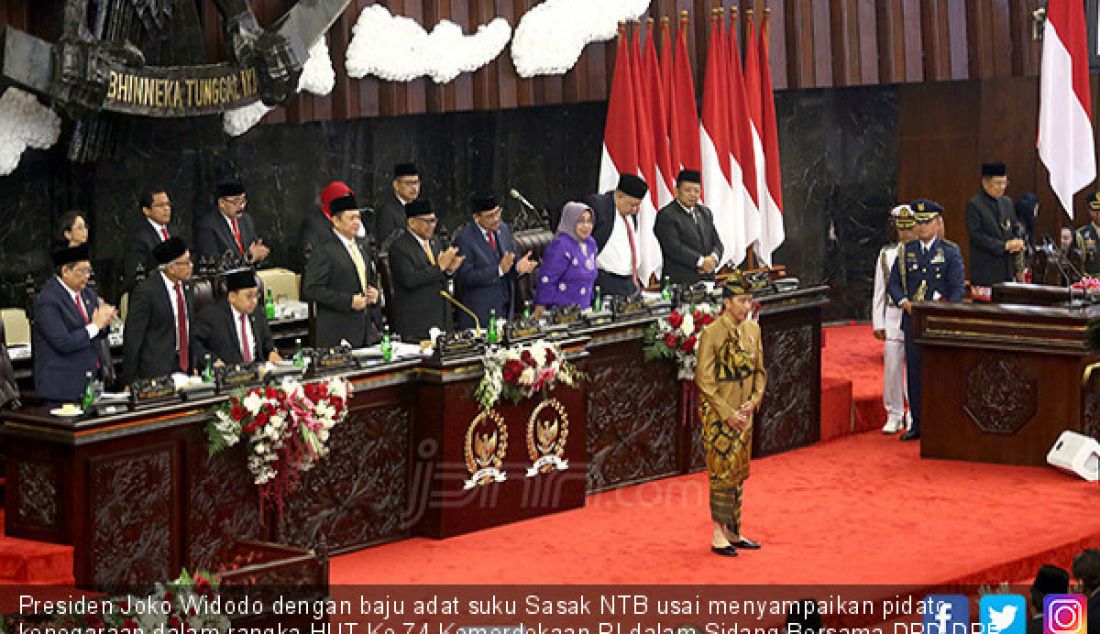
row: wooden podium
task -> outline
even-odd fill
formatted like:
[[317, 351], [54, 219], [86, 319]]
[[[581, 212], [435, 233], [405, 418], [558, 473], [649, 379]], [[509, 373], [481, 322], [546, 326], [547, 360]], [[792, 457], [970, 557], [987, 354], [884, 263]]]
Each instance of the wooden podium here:
[[[1067, 429], [1100, 438], [1100, 371], [1084, 386], [1081, 381], [1086, 366], [1100, 360], [1100, 354], [1085, 347], [1085, 328], [1090, 319], [1100, 318], [1100, 306], [1078, 308], [1017, 304], [951, 304], [930, 302], [915, 304], [913, 314], [916, 338], [923, 346], [921, 456], [1020, 465], [1043, 465], [1048, 452], [1061, 432]], [[1028, 298], [1028, 289], [1016, 289], [1013, 298]], [[1047, 303], [1041, 288], [1035, 304]]]

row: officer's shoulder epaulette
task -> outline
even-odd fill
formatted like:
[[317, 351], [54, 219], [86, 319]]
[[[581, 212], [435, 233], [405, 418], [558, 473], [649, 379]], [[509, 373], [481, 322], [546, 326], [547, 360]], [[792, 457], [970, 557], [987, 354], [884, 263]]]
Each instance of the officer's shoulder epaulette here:
[[952, 241], [944, 238], [942, 241], [944, 244], [954, 249], [959, 250], [960, 248], [957, 243], [955, 243]]

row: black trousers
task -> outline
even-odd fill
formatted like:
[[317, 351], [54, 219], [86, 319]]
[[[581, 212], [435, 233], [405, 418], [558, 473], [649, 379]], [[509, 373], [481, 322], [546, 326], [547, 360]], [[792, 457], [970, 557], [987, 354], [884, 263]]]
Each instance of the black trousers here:
[[922, 404], [921, 398], [922, 346], [914, 341], [914, 335], [909, 329], [905, 329], [905, 346], [908, 399], [912, 423], [911, 430], [920, 433]]
[[598, 270], [596, 283], [600, 288], [602, 296], [614, 295], [619, 296], [625, 296], [632, 295], [636, 290], [632, 277], [613, 274], [602, 270]]

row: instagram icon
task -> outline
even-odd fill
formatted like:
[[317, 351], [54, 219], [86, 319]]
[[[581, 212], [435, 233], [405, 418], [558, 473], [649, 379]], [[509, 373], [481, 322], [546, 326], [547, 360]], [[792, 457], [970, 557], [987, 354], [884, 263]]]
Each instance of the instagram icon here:
[[1083, 595], [1060, 594], [1049, 594], [1044, 599], [1044, 634], [1085, 634], [1087, 629], [1086, 599]]

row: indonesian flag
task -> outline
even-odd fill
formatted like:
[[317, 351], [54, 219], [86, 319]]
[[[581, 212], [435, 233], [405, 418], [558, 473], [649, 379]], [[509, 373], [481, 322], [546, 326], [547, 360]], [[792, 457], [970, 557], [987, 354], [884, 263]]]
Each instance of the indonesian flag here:
[[643, 286], [647, 286], [651, 275], [656, 275], [659, 279], [663, 261], [663, 255], [654, 231], [657, 210], [656, 197], [661, 185], [653, 126], [654, 118], [650, 111], [650, 98], [645, 95], [651, 86], [658, 87], [657, 67], [654, 63], [652, 82], [648, 75], [647, 66], [641, 59], [639, 43], [639, 28], [635, 28], [631, 40], [631, 63], [634, 70], [633, 79], [638, 155], [638, 173], [649, 186], [648, 192], [641, 202], [637, 218], [638, 275]]
[[1048, 0], [1040, 76], [1040, 98], [1038, 148], [1040, 158], [1048, 169], [1051, 187], [1068, 215], [1073, 219], [1073, 195], [1095, 179], [1096, 169], [1093, 129], [1091, 123], [1091, 107], [1084, 7], [1080, 0]]
[[620, 30], [612, 85], [609, 99], [599, 177], [599, 192], [613, 191], [618, 183], [620, 173], [638, 173], [637, 133], [632, 74], [633, 70], [630, 62], [624, 25], [620, 24]]
[[[648, 32], [644, 63], [644, 85], [655, 156], [656, 170], [656, 183], [648, 183], [652, 189], [656, 191], [656, 205], [658, 210], [672, 201], [676, 174], [673, 170], [671, 163], [669, 141], [669, 122], [667, 105], [660, 67], [656, 50], [655, 30], [651, 23]], [[667, 27], [665, 31], [667, 48]]]
[[785, 239], [779, 146], [768, 46], [768, 19], [767, 15], [758, 37], [763, 127], [761, 133], [765, 162], [765, 175], [766, 189], [760, 192], [761, 229], [758, 253], [763, 264], [770, 267], [772, 263], [772, 255]]
[[712, 209], [715, 227], [723, 245], [723, 261], [733, 257], [739, 250], [743, 253], [746, 246], [739, 242], [735, 226], [734, 209], [736, 199], [740, 198], [731, 185], [731, 162], [730, 158], [728, 97], [725, 48], [721, 18], [714, 15], [708, 47], [704, 85], [702, 118], [700, 124], [700, 145], [704, 203]]
[[763, 198], [767, 195], [766, 164], [763, 141], [763, 105], [761, 71], [758, 48], [755, 35], [754, 25], [750, 17], [747, 21], [746, 44], [743, 77], [746, 102], [748, 108], [750, 140], [754, 159], [755, 183], [755, 196], [752, 201], [757, 213], [757, 226], [753, 234], [756, 242], [755, 249], [759, 255], [760, 250], [759, 241], [763, 220], [762, 213], [765, 209]]
[[760, 215], [758, 209], [758, 186], [752, 127], [746, 94], [739, 47], [736, 34], [736, 11], [732, 16], [727, 42], [728, 58], [727, 72], [729, 95], [729, 133], [732, 185], [734, 190], [736, 215], [735, 220], [738, 251], [729, 254], [731, 262], [738, 265], [742, 263], [751, 245], [760, 238]]
[[662, 62], [669, 66], [669, 89], [667, 93], [669, 105], [670, 133], [670, 153], [672, 169], [677, 173], [682, 169], [700, 170], [702, 165], [700, 155], [700, 123], [696, 105], [693, 72], [686, 41], [688, 22], [685, 15], [680, 21], [674, 61], [670, 57], [667, 62], [662, 57]]

